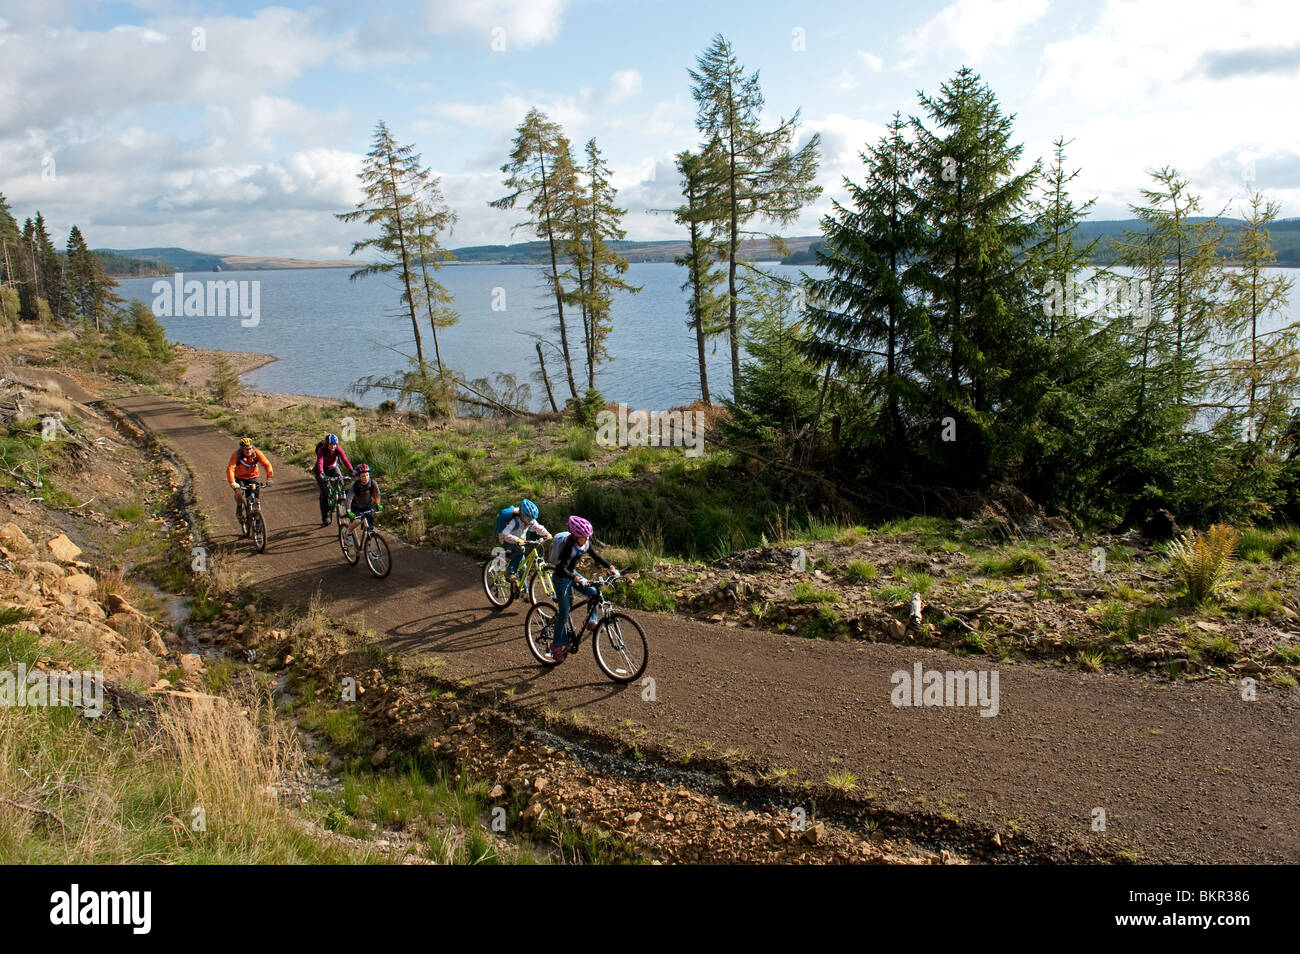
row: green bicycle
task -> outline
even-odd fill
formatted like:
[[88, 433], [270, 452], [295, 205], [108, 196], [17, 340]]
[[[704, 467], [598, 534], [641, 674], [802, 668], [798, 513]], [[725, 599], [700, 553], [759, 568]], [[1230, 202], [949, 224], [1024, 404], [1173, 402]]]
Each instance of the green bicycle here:
[[347, 512], [346, 505], [347, 494], [345, 488], [345, 478], [341, 475], [327, 475], [325, 479], [327, 484], [328, 503], [329, 511], [339, 524], [345, 520]]
[[526, 580], [524, 591], [530, 604], [534, 606], [544, 599], [556, 599], [550, 566], [546, 563], [543, 550], [546, 540], [529, 540], [524, 543], [525, 555], [513, 580], [507, 572], [509, 560], [504, 547], [495, 547], [483, 570], [483, 588], [493, 607], [504, 609], [512, 603], [518, 594], [518, 579]]

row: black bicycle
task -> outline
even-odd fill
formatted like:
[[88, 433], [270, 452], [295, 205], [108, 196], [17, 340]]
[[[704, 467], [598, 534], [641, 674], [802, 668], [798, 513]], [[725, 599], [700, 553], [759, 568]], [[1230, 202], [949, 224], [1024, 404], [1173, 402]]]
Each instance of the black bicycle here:
[[346, 502], [345, 477], [340, 474], [326, 474], [325, 479], [327, 486], [328, 515], [341, 523], [346, 518]]
[[356, 514], [362, 525], [362, 535], [360, 540], [350, 529], [346, 510], [340, 521], [338, 530], [340, 547], [345, 558], [350, 565], [356, 565], [360, 558], [361, 552], [365, 553], [367, 566], [375, 577], [384, 578], [391, 572], [392, 564], [390, 553], [387, 543], [374, 527], [374, 515], [377, 511], [372, 507]]
[[269, 481], [247, 480], [236, 479], [236, 483], [244, 492], [243, 498], [237, 506], [236, 515], [243, 536], [251, 539], [257, 550], [261, 552], [265, 550], [267, 539], [266, 529], [261, 506], [260, 489], [269, 485]]
[[[604, 588], [622, 577], [611, 575], [589, 581], [598, 591], [582, 603], [571, 607], [568, 630], [567, 655], [574, 655], [579, 649], [582, 641], [590, 632], [597, 665], [608, 678], [619, 683], [629, 683], [640, 677], [648, 664], [648, 645], [641, 627], [628, 615], [615, 611], [612, 603], [604, 593]], [[542, 665], [553, 666], [557, 664], [551, 651], [558, 608], [554, 603], [543, 601], [532, 606], [525, 619], [525, 633], [530, 652]]]

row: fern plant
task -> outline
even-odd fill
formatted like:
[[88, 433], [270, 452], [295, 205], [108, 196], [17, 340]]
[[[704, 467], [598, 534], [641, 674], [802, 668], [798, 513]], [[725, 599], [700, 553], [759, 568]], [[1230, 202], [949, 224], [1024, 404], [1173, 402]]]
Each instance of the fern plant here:
[[1206, 601], [1223, 581], [1231, 565], [1240, 534], [1233, 528], [1225, 524], [1213, 524], [1203, 535], [1191, 529], [1168, 547], [1171, 567], [1185, 585], [1190, 599], [1196, 606]]

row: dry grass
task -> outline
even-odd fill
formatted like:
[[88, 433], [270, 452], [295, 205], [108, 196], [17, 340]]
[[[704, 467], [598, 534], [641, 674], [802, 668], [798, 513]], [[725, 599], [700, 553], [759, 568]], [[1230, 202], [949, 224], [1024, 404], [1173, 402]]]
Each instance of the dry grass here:
[[301, 765], [302, 755], [290, 731], [273, 720], [268, 696], [250, 693], [231, 700], [160, 703], [155, 711], [157, 732], [142, 736], [111, 724], [85, 719], [72, 709], [0, 707], [0, 862], [86, 864], [162, 862], [281, 863], [359, 861], [356, 849], [322, 839], [277, 802], [275, 787]]
[[[302, 768], [303, 754], [289, 728], [275, 721], [270, 696], [261, 691], [249, 691], [234, 699], [201, 697], [192, 702], [177, 700], [161, 706], [158, 712], [159, 741], [167, 747], [178, 768], [183, 790], [191, 805], [180, 819], [173, 818], [173, 825], [179, 822], [178, 837], [214, 837], [255, 852], [258, 843], [275, 838], [283, 822], [283, 813], [276, 800], [276, 785]], [[196, 832], [193, 825], [194, 808], [202, 809], [206, 831]]]

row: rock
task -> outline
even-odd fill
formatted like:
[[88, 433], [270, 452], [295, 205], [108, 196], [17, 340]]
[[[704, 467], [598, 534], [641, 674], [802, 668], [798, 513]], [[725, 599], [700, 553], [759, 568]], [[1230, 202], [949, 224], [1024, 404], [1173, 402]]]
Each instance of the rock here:
[[501, 784], [497, 784], [489, 791], [489, 797], [493, 799], [499, 799], [505, 796], [507, 790]]
[[162, 657], [167, 655], [167, 649], [165, 644], [157, 633], [153, 631], [150, 635], [146, 643], [148, 650], [155, 656]]
[[105, 607], [110, 614], [126, 614], [131, 616], [140, 617], [145, 615], [130, 605], [124, 597], [117, 593], [110, 593], [106, 598], [104, 602]]
[[1205, 632], [1214, 633], [1220, 633], [1224, 630], [1222, 625], [1202, 620], [1194, 622], [1195, 627]]
[[995, 847], [1002, 848], [1002, 841], [1001, 837], [999, 833], [994, 833], [992, 839], [992, 843]]
[[632, 812], [624, 816], [623, 821], [624, 824], [630, 827], [637, 825], [643, 817], [641, 812]]
[[48, 541], [47, 546], [57, 561], [64, 563], [74, 563], [78, 559], [82, 552], [65, 534], [60, 534]]
[[191, 653], [180, 656], [180, 667], [187, 678], [192, 677], [196, 677], [202, 674], [204, 670], [204, 665], [201, 657], [196, 654]]
[[25, 564], [26, 568], [33, 572], [43, 579], [54, 580], [63, 579], [66, 575], [64, 568], [54, 563], [43, 561], [33, 561]]
[[541, 792], [545, 790], [549, 783], [547, 779], [543, 777], [539, 777], [534, 780], [533, 787], [536, 792]]
[[128, 656], [106, 657], [101, 658], [101, 666], [106, 681], [115, 684], [126, 683], [141, 686], [153, 686], [159, 679], [159, 668], [156, 662], [142, 654], [133, 654]]
[[78, 572], [64, 577], [61, 584], [65, 591], [88, 597], [92, 596], [97, 592], [98, 584], [94, 578], [86, 574]]
[[803, 836], [806, 841], [813, 844], [817, 844], [824, 840], [826, 833], [825, 827], [823, 823], [819, 822], [805, 831]]
[[891, 638], [896, 639], [902, 639], [906, 634], [906, 625], [899, 620], [895, 619], [890, 619], [887, 624], [887, 629]]
[[377, 767], [383, 763], [387, 758], [389, 753], [387, 748], [381, 745], [372, 755], [370, 761], [373, 767]]
[[10, 522], [0, 528], [0, 542], [9, 550], [15, 553], [27, 553], [32, 551], [33, 547], [30, 540], [22, 530], [14, 523]]

